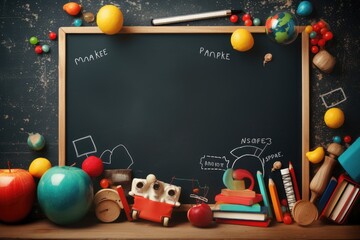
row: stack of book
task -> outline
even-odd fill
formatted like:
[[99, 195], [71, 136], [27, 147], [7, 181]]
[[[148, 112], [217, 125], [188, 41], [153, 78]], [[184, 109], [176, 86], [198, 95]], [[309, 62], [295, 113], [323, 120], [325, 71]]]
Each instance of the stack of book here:
[[[332, 178], [327, 187], [320, 201], [318, 206], [319, 210], [323, 207], [321, 215], [322, 218], [326, 218], [334, 222], [341, 224], [345, 223], [348, 216], [351, 210], [360, 194], [359, 193], [360, 185], [354, 181], [346, 174], [341, 174], [337, 180], [337, 181]], [[323, 197], [325, 199], [322, 201]], [[336, 185], [334, 188], [334, 184]], [[331, 189], [328, 191], [326, 190]]]
[[222, 189], [220, 194], [215, 195], [215, 199], [216, 203], [213, 209], [213, 215], [216, 222], [220, 223], [237, 224], [241, 225], [254, 226], [265, 227], [269, 226], [271, 220], [268, 217], [268, 208], [259, 204], [263, 199], [262, 195], [248, 189], [244, 190], [238, 190]]

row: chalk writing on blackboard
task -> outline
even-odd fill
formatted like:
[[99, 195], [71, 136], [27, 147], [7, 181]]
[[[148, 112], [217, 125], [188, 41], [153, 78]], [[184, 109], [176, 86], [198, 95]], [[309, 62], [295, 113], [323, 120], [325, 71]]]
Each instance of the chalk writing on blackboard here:
[[222, 170], [224, 171], [230, 167], [228, 167], [229, 163], [229, 159], [228, 161], [224, 155], [224, 157], [212, 156], [208, 155], [204, 155], [200, 160], [201, 169], [204, 170]]
[[[193, 179], [181, 178], [173, 177], [172, 182], [173, 183], [174, 181], [183, 182], [191, 182], [193, 190], [197, 189], [200, 191], [195, 191], [189, 195], [190, 198], [197, 199], [204, 202], [208, 202], [208, 200], [206, 197], [209, 191], [209, 186], [205, 184], [205, 185], [202, 186], [199, 181], [198, 179]], [[184, 184], [180, 184], [178, 185], [182, 185]], [[202, 195], [199, 195], [200, 194]]]
[[266, 163], [272, 160], [278, 159], [283, 157], [283, 153], [280, 151], [263, 156], [263, 153], [266, 148], [271, 145], [273, 139], [269, 138], [244, 138], [240, 140], [242, 145], [235, 148], [230, 151], [230, 154], [236, 159], [227, 159], [225, 156], [221, 157], [220, 156], [204, 155], [200, 160], [200, 166], [201, 170], [215, 170], [224, 171], [229, 168], [229, 164], [231, 160], [230, 168], [236, 169], [236, 163], [241, 160], [245, 158], [252, 157], [258, 160], [262, 168], [263, 176], [265, 176], [265, 167]]
[[[130, 153], [126, 147], [122, 144], [118, 144], [113, 148], [104, 150], [99, 157], [104, 163], [109, 165], [113, 162], [117, 162], [117, 166], [124, 169], [128, 169], [135, 163]], [[89, 135], [78, 139], [73, 140], [74, 149], [78, 158], [85, 156], [87, 157], [91, 154], [97, 153], [97, 148], [94, 140], [91, 135]]]
[[78, 65], [80, 63], [84, 63], [94, 61], [102, 58], [108, 55], [107, 49], [106, 48], [99, 50], [95, 50], [89, 54], [90, 55], [77, 57], [74, 60], [75, 64]]
[[343, 89], [342, 88], [339, 88], [332, 90], [324, 94], [321, 94], [320, 97], [322, 100], [326, 108], [330, 108], [340, 104], [341, 103], [347, 100], [347, 98]]
[[223, 51], [214, 51], [203, 48], [205, 47], [200, 47], [199, 52], [199, 54], [205, 57], [208, 57], [220, 60], [224, 60], [229, 61], [230, 59], [230, 53], [227, 53]]
[[83, 137], [72, 141], [76, 155], [78, 158], [83, 156], [87, 156], [89, 155], [97, 152], [97, 149], [93, 139], [92, 136], [88, 135], [88, 136]]

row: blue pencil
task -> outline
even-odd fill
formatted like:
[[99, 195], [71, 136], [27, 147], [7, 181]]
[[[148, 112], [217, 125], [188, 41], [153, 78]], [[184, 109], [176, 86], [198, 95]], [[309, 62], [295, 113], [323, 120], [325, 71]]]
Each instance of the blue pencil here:
[[262, 173], [259, 171], [257, 171], [257, 180], [259, 185], [261, 196], [262, 194], [264, 205], [267, 207], [268, 211], [268, 215], [271, 219], [273, 216], [269, 200], [266, 188], [265, 189], [265, 184]]

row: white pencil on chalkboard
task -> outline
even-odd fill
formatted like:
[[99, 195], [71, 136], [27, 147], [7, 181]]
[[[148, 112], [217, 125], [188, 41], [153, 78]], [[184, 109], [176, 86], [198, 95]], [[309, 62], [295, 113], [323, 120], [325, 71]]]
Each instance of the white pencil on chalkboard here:
[[220, 11], [216, 11], [201, 13], [193, 14], [177, 16], [161, 18], [153, 19], [151, 21], [152, 25], [163, 25], [177, 23], [186, 22], [191, 21], [208, 19], [222, 17], [231, 16], [229, 15], [240, 13], [243, 11], [241, 10], [218, 10]]

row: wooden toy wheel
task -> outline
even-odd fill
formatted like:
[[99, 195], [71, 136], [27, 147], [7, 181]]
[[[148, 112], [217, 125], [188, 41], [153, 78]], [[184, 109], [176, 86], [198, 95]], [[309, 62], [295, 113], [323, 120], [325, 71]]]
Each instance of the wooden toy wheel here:
[[166, 217], [163, 218], [163, 224], [162, 222], [163, 226], [167, 227], [169, 223], [170, 218]]
[[136, 210], [132, 210], [132, 218], [134, 221], [138, 219], [138, 211]]

